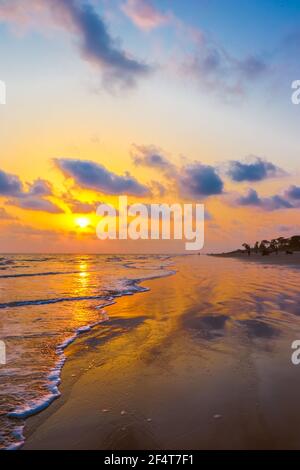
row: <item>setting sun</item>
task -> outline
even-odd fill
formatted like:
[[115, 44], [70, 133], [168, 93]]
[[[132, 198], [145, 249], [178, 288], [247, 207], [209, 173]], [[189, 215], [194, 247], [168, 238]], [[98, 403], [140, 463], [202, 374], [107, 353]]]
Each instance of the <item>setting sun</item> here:
[[90, 222], [89, 218], [85, 217], [80, 217], [75, 219], [76, 226], [77, 226], [81, 228], [85, 228], [89, 226], [90, 224]]

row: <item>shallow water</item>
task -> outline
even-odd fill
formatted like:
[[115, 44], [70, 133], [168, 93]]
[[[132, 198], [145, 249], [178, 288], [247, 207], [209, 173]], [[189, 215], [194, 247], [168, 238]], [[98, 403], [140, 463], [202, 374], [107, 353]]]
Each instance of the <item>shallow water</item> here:
[[140, 292], [144, 290], [138, 283], [143, 279], [149, 279], [170, 274], [168, 256], [151, 256], [146, 258], [142, 256], [60, 256], [15, 255], [0, 257], [0, 339], [5, 342], [7, 353], [7, 364], [0, 367], [0, 448], [17, 446], [23, 442], [22, 430], [25, 418], [49, 405], [59, 394], [58, 387], [61, 368], [64, 363], [64, 349], [77, 337], [97, 325], [106, 321], [108, 317], [104, 307], [114, 302], [115, 298]]
[[[300, 376], [300, 369], [291, 363], [291, 343], [300, 337], [300, 313], [299, 270], [295, 268], [200, 256], [172, 257], [138, 257], [68, 256], [35, 261], [22, 257], [1, 272], [8, 274], [54, 272], [71, 273], [1, 279], [1, 336], [8, 344], [8, 365], [1, 368], [2, 445], [6, 446], [22, 442], [21, 430], [26, 416], [44, 406], [58, 394], [56, 387], [64, 354], [62, 344], [70, 339], [78, 338], [68, 349], [68, 364], [74, 364], [77, 384], [71, 398], [45, 429], [38, 429], [39, 443], [29, 440], [29, 448], [73, 448], [74, 443], [81, 448], [229, 448], [300, 447], [298, 436]], [[103, 309], [103, 304], [112, 302], [119, 295], [145, 291], [146, 285], [151, 291], [123, 299], [115, 305]], [[133, 280], [161, 277], [158, 281], [148, 281], [138, 284]], [[100, 408], [108, 408], [111, 412], [103, 414]], [[88, 332], [85, 327], [94, 324], [94, 328]], [[7, 418], [6, 412], [14, 412], [13, 417]], [[81, 393], [83, 385], [89, 396]], [[17, 267], [23, 263], [30, 268]], [[120, 415], [121, 410], [126, 410], [126, 415]]]

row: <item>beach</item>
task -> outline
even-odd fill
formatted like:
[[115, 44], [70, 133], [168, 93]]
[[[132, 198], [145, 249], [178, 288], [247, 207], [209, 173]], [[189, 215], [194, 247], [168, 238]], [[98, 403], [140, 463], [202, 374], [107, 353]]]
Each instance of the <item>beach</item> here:
[[250, 262], [256, 262], [268, 265], [268, 264], [286, 266], [284, 265], [293, 266], [300, 266], [300, 252], [295, 252], [292, 254], [287, 254], [284, 252], [279, 252], [278, 254], [274, 253], [270, 253], [268, 256], [264, 256], [260, 253], [253, 253], [252, 251], [250, 256], [248, 256], [247, 252], [241, 252], [235, 251], [237, 252], [224, 253], [211, 255], [214, 257], [221, 258], [231, 258], [243, 261]]
[[141, 285], [149, 290], [137, 294], [118, 298], [114, 305], [106, 307], [108, 320], [82, 335], [65, 349], [66, 361], [62, 370], [60, 390], [61, 396], [42, 412], [26, 420], [24, 449], [104, 449], [108, 450], [151, 449], [300, 449], [298, 426], [300, 415], [298, 400], [300, 385], [300, 368], [291, 363], [291, 343], [300, 337], [299, 300], [299, 270], [293, 267], [242, 263], [238, 260], [198, 256], [172, 258], [176, 275], [143, 281]]

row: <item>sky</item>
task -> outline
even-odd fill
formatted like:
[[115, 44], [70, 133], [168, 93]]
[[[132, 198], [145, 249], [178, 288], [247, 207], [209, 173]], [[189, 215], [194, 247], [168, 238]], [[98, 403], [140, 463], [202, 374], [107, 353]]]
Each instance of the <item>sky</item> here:
[[27, 0], [0, 0], [0, 79], [6, 83], [6, 105], [0, 105], [0, 252], [164, 252], [183, 251], [184, 243], [177, 241], [100, 241], [96, 236], [97, 217], [96, 208], [101, 202], [118, 206], [118, 196], [127, 194], [129, 203], [202, 203], [206, 211], [204, 252], [227, 251], [255, 241], [300, 233], [300, 216], [299, 139], [300, 107], [291, 103], [292, 82], [300, 78], [299, 50], [300, 40], [300, 8], [298, 0], [187, 0]]

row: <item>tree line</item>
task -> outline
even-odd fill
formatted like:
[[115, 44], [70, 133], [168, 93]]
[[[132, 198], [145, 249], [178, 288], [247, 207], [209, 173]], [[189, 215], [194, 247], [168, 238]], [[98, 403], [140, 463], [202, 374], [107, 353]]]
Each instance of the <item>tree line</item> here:
[[276, 239], [257, 241], [252, 248], [247, 242], [242, 245], [244, 247], [245, 251], [249, 256], [253, 253], [260, 254], [264, 256], [274, 253], [279, 254], [279, 252], [284, 252], [287, 254], [293, 254], [294, 251], [300, 251], [300, 236], [296, 235], [289, 238], [280, 237]]

